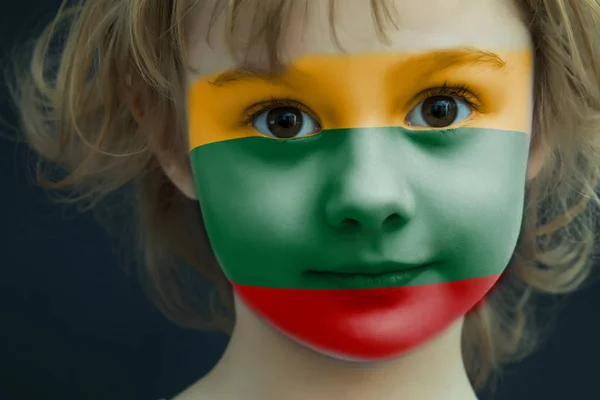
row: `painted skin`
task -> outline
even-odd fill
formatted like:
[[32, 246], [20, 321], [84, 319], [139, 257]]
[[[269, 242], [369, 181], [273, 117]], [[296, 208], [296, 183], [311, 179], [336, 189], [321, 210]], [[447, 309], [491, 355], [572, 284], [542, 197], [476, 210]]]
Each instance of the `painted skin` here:
[[306, 346], [347, 359], [375, 361], [396, 357], [437, 335], [481, 301], [505, 269], [517, 243], [522, 219], [530, 133], [530, 106], [533, 67], [530, 51], [479, 52], [473, 49], [448, 49], [418, 53], [305, 56], [293, 62], [279, 76], [267, 78], [253, 71], [231, 70], [198, 79], [189, 89], [189, 116], [191, 161], [205, 224], [215, 254], [238, 295], [247, 305], [276, 328]]

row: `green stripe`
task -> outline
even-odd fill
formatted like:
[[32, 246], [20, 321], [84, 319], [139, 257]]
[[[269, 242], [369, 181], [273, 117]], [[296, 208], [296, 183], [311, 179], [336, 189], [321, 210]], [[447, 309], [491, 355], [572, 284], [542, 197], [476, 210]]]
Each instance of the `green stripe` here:
[[[228, 278], [237, 284], [280, 288], [329, 289], [331, 284], [306, 274], [306, 269], [328, 269], [356, 263], [360, 260], [382, 258], [406, 262], [418, 260], [437, 261], [435, 267], [410, 282], [412, 286], [447, 282], [494, 275], [502, 272], [510, 259], [519, 235], [523, 210], [529, 141], [529, 136], [521, 132], [476, 128], [462, 128], [450, 133], [435, 131], [413, 131], [398, 127], [331, 130], [310, 137], [287, 140], [253, 137], [208, 144], [191, 150], [191, 161], [204, 221], [213, 249]], [[352, 204], [373, 212], [389, 198], [397, 199], [402, 218], [394, 227], [378, 230], [332, 226], [328, 218], [330, 208]]]

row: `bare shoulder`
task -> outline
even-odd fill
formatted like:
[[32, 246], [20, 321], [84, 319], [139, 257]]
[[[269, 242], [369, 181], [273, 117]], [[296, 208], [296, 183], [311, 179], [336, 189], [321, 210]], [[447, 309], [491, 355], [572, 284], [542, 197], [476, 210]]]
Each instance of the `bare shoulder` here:
[[186, 390], [170, 400], [207, 400], [219, 399], [222, 397], [217, 396], [213, 393], [209, 393], [209, 391], [203, 389], [198, 387], [192, 386], [186, 389]]
[[170, 400], [205, 400], [212, 399], [215, 397], [210, 397], [207, 393], [197, 392], [189, 392], [189, 390], [186, 390]]
[[169, 400], [198, 400], [219, 399], [222, 397], [215, 397], [214, 395], [202, 390], [191, 390], [192, 388], [191, 387]]
[[224, 392], [223, 387], [214, 384], [216, 383], [209, 379], [203, 378], [198, 381], [170, 400], [218, 400], [225, 399], [226, 394]]

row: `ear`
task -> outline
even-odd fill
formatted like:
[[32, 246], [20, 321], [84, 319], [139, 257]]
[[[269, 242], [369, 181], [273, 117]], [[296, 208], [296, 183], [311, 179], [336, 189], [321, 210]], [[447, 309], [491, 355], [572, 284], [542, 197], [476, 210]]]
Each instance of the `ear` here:
[[158, 157], [159, 162], [165, 174], [176, 187], [188, 198], [194, 200], [198, 199], [190, 164], [188, 158], [176, 160], [172, 159], [161, 160], [161, 157]]
[[[149, 142], [149, 146], [157, 159], [165, 174], [169, 179], [180, 191], [183, 194], [190, 199], [197, 200], [197, 196], [191, 167], [188, 156], [178, 156], [172, 153], [158, 149], [153, 149]], [[145, 114], [145, 108], [139, 96], [129, 96], [129, 106], [133, 117], [140, 126], [148, 125], [147, 121], [144, 121]]]
[[548, 141], [548, 137], [544, 138], [539, 137], [538, 140], [532, 140], [530, 152], [528, 162], [527, 177], [526, 178], [528, 182], [536, 178], [539, 173], [543, 167], [545, 163], [545, 159], [547, 154], [551, 147], [551, 143]]
[[530, 181], [536, 177], [542, 168], [544, 163], [544, 152], [542, 146], [538, 146], [537, 148], [532, 149], [529, 156], [527, 174], [527, 181]]

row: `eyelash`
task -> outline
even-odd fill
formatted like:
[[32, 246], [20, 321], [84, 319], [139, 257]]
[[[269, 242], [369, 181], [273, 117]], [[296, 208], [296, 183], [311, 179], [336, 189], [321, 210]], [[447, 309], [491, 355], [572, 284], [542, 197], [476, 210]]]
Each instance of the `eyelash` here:
[[[474, 113], [479, 113], [482, 107], [478, 99], [469, 86], [464, 84], [456, 85], [449, 85], [446, 81], [442, 86], [430, 88], [422, 92], [416, 96], [419, 100], [416, 105], [428, 98], [436, 96], [443, 96], [456, 97], [463, 101], [472, 109]], [[246, 111], [246, 115], [242, 123], [246, 127], [251, 126], [254, 120], [260, 115], [265, 112], [276, 108], [285, 107], [293, 107], [310, 115], [314, 115], [308, 108], [298, 101], [287, 99], [278, 99], [273, 97], [270, 100], [259, 103], [251, 107]], [[447, 129], [437, 129], [442, 133], [454, 133], [455, 128], [449, 128]]]
[[436, 96], [447, 96], [459, 98], [464, 101], [476, 112], [480, 112], [482, 107], [481, 104], [471, 88], [467, 85], [463, 84], [456, 85], [445, 83], [441, 86], [428, 89], [420, 93], [416, 98], [420, 98], [419, 102], [423, 101], [428, 98]]
[[[431, 97], [438, 96], [446, 96], [458, 98], [466, 103], [471, 108], [473, 113], [476, 114], [480, 113], [483, 107], [479, 100], [479, 98], [467, 84], [449, 84], [445, 81], [442, 86], [430, 88], [422, 92], [415, 97], [420, 100], [414, 104], [416, 105]], [[457, 133], [457, 128], [441, 128], [435, 130], [444, 135]]]
[[283, 99], [271, 98], [270, 100], [259, 103], [251, 107], [246, 111], [246, 115], [242, 123], [246, 127], [251, 126], [254, 120], [260, 115], [265, 112], [276, 108], [285, 107], [292, 107], [313, 116], [313, 113], [305, 106], [301, 103], [297, 101], [289, 99]]

